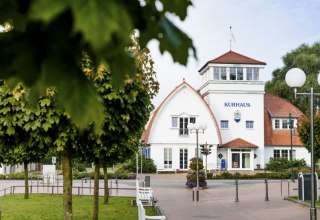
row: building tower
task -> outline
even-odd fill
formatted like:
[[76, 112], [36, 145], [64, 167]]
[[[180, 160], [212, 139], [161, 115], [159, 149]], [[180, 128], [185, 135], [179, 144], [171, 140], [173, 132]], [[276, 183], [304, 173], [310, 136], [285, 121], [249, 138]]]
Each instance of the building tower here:
[[218, 148], [217, 154], [223, 168], [230, 170], [254, 170], [255, 168], [264, 167], [264, 100], [265, 86], [261, 78], [266, 63], [253, 59], [230, 50], [230, 51], [214, 59], [207, 62], [199, 71], [202, 78], [202, 85], [199, 91], [214, 113], [221, 130], [222, 143]]

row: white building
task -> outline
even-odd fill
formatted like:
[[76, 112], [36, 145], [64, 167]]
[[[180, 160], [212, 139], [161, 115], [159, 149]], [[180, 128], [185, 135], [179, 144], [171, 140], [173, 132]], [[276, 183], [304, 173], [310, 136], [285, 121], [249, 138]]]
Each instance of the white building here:
[[[206, 63], [199, 71], [202, 81], [202, 85], [197, 91], [184, 81], [169, 94], [152, 114], [142, 139], [150, 145], [149, 154], [159, 169], [176, 170], [187, 170], [190, 159], [196, 156], [196, 135], [187, 130], [188, 123], [205, 122], [207, 126], [203, 133], [199, 133], [199, 144], [207, 143], [213, 145], [212, 152], [208, 157], [208, 169], [217, 169], [224, 168], [228, 170], [253, 170], [257, 168], [264, 168], [265, 163], [269, 161], [270, 157], [289, 157], [290, 151], [290, 132], [287, 121], [290, 112], [296, 124], [302, 113], [290, 103], [278, 97], [270, 95], [265, 95], [264, 83], [260, 80], [266, 63], [229, 51], [221, 56]], [[310, 164], [309, 153], [302, 145], [298, 137], [294, 137], [293, 146], [293, 157], [299, 159], [304, 158]]]

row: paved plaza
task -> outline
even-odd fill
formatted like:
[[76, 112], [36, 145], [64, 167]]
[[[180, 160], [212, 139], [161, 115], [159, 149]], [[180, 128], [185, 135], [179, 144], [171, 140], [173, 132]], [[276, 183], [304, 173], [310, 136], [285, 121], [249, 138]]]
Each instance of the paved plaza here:
[[[239, 180], [239, 202], [235, 202], [235, 180], [208, 180], [208, 188], [200, 191], [200, 202], [192, 202], [192, 190], [184, 187], [185, 179], [186, 174], [166, 175], [160, 174], [158, 175], [151, 175], [151, 185], [155, 192], [155, 195], [159, 202], [159, 204], [164, 211], [168, 219], [180, 220], [215, 219], [223, 219], [230, 220], [234, 219], [241, 220], [262, 219], [260, 220], [295, 219], [300, 220], [305, 219], [309, 219], [309, 208], [283, 199], [288, 195], [288, 186], [287, 181], [283, 181], [283, 189], [281, 197], [281, 185], [279, 180], [270, 180], [268, 186], [269, 201], [265, 201], [265, 185], [264, 180]], [[298, 195], [298, 190], [292, 190], [297, 188], [297, 183], [294, 184], [290, 183], [290, 195]]]
[[[208, 188], [200, 191], [200, 202], [193, 202], [192, 197], [192, 190], [185, 187], [186, 178], [186, 174], [147, 174], [151, 179], [151, 185], [158, 203], [163, 210], [168, 219], [173, 220], [223, 219], [252, 220], [256, 219], [263, 220], [279, 220], [283, 219], [298, 220], [309, 219], [309, 207], [304, 206], [282, 199], [288, 196], [288, 180], [283, 181], [281, 197], [281, 188], [280, 180], [269, 180], [268, 189], [268, 193], [269, 201], [265, 201], [266, 196], [264, 180], [239, 180], [239, 202], [235, 202], [235, 180], [208, 180]], [[117, 196], [135, 196], [135, 180], [118, 180], [118, 186], [119, 190], [112, 190], [110, 195]], [[89, 187], [91, 182], [83, 182], [80, 180], [74, 180], [74, 185], [73, 194], [89, 194], [94, 193], [86, 189], [82, 190], [80, 186]], [[3, 188], [18, 185], [23, 186], [23, 180], [16, 181], [8, 180], [0, 180], [0, 192]], [[297, 183], [290, 183], [289, 195], [298, 195]], [[52, 187], [39, 186], [39, 193], [52, 193]], [[109, 183], [109, 187], [116, 188], [115, 180]], [[15, 189], [15, 193], [23, 192], [23, 187], [20, 187]], [[36, 193], [37, 188], [33, 188], [33, 193]], [[101, 181], [99, 186], [103, 187], [103, 181]], [[33, 181], [32, 186], [38, 184]], [[104, 192], [100, 189], [100, 196]], [[63, 193], [61, 187], [59, 193]], [[143, 180], [146, 175], [142, 175]], [[54, 192], [56, 192], [56, 188], [53, 188]], [[320, 214], [318, 210], [318, 220]], [[3, 196], [2, 192], [0, 196]]]

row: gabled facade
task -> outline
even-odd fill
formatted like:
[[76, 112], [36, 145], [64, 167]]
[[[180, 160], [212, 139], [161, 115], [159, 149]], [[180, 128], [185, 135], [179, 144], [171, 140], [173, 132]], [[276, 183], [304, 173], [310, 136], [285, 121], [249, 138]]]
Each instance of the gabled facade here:
[[[301, 142], [297, 132], [297, 125], [299, 120], [303, 113], [288, 101], [279, 97], [270, 94], [266, 94], [264, 98], [265, 100], [264, 114], [265, 120], [265, 151], [266, 159], [273, 158], [277, 158], [281, 157], [290, 159], [291, 149], [291, 137], [292, 139], [292, 159], [305, 159], [308, 164], [310, 164], [310, 154], [306, 149]], [[292, 138], [291, 135], [289, 119], [289, 112], [291, 115], [291, 119], [293, 123], [292, 132]]]
[[221, 138], [220, 130], [218, 126], [213, 113], [207, 104], [198, 92], [187, 83], [184, 81], [173, 90], [160, 105], [153, 114], [148, 124], [144, 137], [145, 142], [151, 145], [150, 157], [154, 160], [159, 170], [163, 169], [188, 170], [190, 159], [196, 156], [196, 136], [188, 131], [187, 126], [189, 123], [202, 122], [206, 122], [207, 128], [204, 133], [199, 135], [199, 143], [204, 143], [206, 142], [213, 145], [213, 152], [208, 158], [208, 168], [213, 169], [217, 168], [218, 164], [217, 157], [217, 146], [222, 143]]
[[[209, 61], [198, 71], [203, 83], [197, 91], [184, 81], [173, 90], [165, 99], [152, 115], [143, 138], [150, 146], [150, 155], [159, 169], [187, 170], [190, 158], [196, 156], [196, 137], [188, 131], [187, 124], [197, 122], [206, 122], [208, 126], [204, 133], [199, 133], [199, 144], [209, 143], [213, 145], [212, 152], [208, 157], [208, 169], [245, 170], [253, 170], [257, 168], [264, 168], [265, 163], [269, 161], [270, 157], [285, 157], [290, 143], [290, 133], [271, 128], [278, 119], [284, 121], [290, 112], [296, 122], [302, 114], [299, 110], [286, 101], [275, 96], [265, 95], [265, 86], [263, 81], [261, 80], [266, 63], [251, 58], [232, 51], [230, 51], [217, 58]], [[295, 158], [309, 158], [307, 150], [303, 147], [298, 138], [294, 137]]]

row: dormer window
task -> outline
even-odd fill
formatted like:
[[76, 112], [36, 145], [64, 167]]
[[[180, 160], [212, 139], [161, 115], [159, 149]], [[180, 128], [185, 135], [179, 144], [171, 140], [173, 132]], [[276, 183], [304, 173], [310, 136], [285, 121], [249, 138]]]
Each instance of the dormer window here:
[[235, 68], [234, 67], [230, 68], [230, 80], [243, 80], [243, 68], [237, 67], [239, 68]]
[[225, 67], [214, 67], [214, 80], [226, 80], [227, 78], [227, 72]]
[[[289, 119], [287, 118], [274, 118], [273, 120], [272, 118], [273, 129], [278, 130], [290, 130], [290, 128]], [[297, 123], [297, 119], [292, 119], [293, 123], [293, 129], [295, 128]]]
[[250, 81], [258, 81], [259, 79], [259, 68], [255, 68], [249, 67], [247, 69], [246, 67], [247, 75], [247, 80]]

